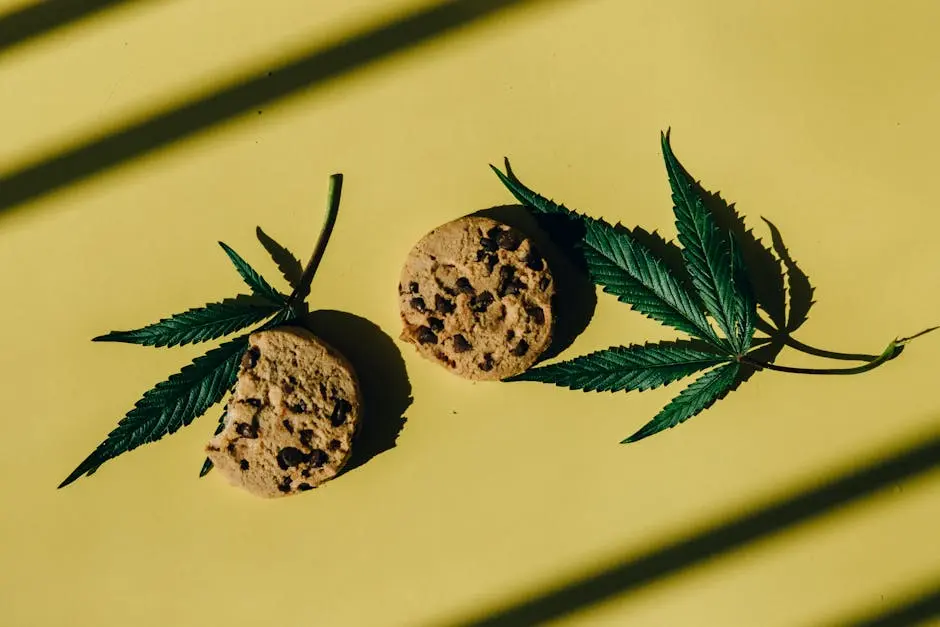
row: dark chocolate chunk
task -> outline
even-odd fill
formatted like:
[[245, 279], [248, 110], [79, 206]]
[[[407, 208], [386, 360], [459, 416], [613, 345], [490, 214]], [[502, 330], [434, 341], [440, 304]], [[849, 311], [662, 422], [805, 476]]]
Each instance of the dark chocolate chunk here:
[[260, 399], [252, 398], [247, 398], [242, 401], [247, 404], [256, 408], [260, 408], [262, 406], [262, 402]]
[[482, 313], [486, 311], [490, 304], [494, 303], [495, 297], [488, 291], [483, 291], [471, 300], [471, 310], [477, 313]]
[[492, 370], [494, 363], [493, 365], [492, 353], [485, 353], [483, 359], [483, 363], [478, 364], [478, 368], [483, 371], [488, 371]]
[[498, 248], [497, 242], [489, 237], [480, 238], [480, 246], [485, 250], [491, 252], [495, 252]]
[[466, 339], [462, 334], [458, 334], [453, 337], [454, 348], [455, 352], [460, 353], [466, 352], [472, 348], [472, 346]]
[[257, 346], [252, 346], [248, 351], [248, 356], [249, 360], [248, 365], [249, 368], [254, 368], [257, 364], [258, 360], [260, 357], [260, 350]]
[[310, 462], [313, 467], [317, 468], [321, 467], [329, 460], [329, 456], [326, 452], [321, 449], [314, 449], [311, 453], [310, 458]]
[[240, 422], [236, 424], [236, 433], [241, 436], [247, 438], [253, 439], [258, 437], [258, 429], [256, 425], [252, 424], [244, 423]]
[[284, 427], [288, 432], [288, 433], [292, 434], [294, 433], [294, 429], [293, 425], [289, 419], [283, 419], [282, 423]]
[[306, 453], [294, 447], [286, 447], [277, 452], [277, 462], [279, 467], [283, 470], [300, 464], [310, 459], [311, 455]]
[[545, 315], [544, 310], [540, 307], [536, 305], [525, 305], [525, 311], [536, 323], [540, 325], [545, 323]]
[[496, 240], [499, 247], [510, 251], [514, 251], [518, 249], [521, 243], [521, 239], [518, 234], [510, 230], [504, 230], [499, 233]]
[[545, 291], [549, 286], [551, 281], [549, 277], [547, 276], [543, 276], [540, 280], [539, 284], [539, 288], [541, 291]]
[[299, 383], [293, 375], [288, 375], [288, 380], [290, 384], [295, 386]]
[[489, 272], [492, 273], [493, 270], [498, 263], [498, 259], [497, 255], [493, 254], [489, 254], [486, 258], [486, 265]]
[[511, 341], [513, 340], [515, 336], [515, 331], [512, 329], [507, 330], [506, 339], [507, 341]]
[[453, 312], [456, 308], [453, 302], [445, 298], [439, 294], [435, 294], [435, 310], [440, 313], [445, 315]]
[[330, 417], [331, 424], [335, 427], [337, 427], [345, 423], [347, 418], [347, 414], [352, 410], [352, 405], [344, 399], [337, 399], [332, 413]]
[[456, 282], [456, 286], [459, 292], [471, 295], [471, 296], [475, 294], [475, 290], [468, 279], [465, 277], [459, 277]]
[[289, 476], [285, 476], [280, 484], [278, 484], [278, 490], [282, 492], [286, 493], [291, 491], [291, 484], [292, 480]]
[[499, 235], [503, 232], [503, 228], [498, 225], [491, 228], [487, 231], [486, 236], [491, 239], [497, 239]]
[[341, 443], [338, 439], [334, 439], [329, 442], [328, 448], [333, 451], [337, 450], [341, 447]]
[[312, 440], [314, 434], [313, 430], [309, 429], [301, 429], [299, 432], [299, 437], [302, 445], [310, 449]]
[[515, 267], [508, 265], [504, 265], [500, 267], [499, 276], [501, 282], [506, 282], [512, 280], [515, 274]]
[[303, 400], [300, 400], [293, 404], [289, 404], [288, 407], [293, 413], [301, 414], [306, 413], [308, 408]]
[[544, 267], [544, 263], [542, 259], [539, 255], [535, 250], [530, 250], [526, 257], [525, 261], [527, 266], [531, 269], [537, 271], [541, 271]]
[[420, 297], [416, 297], [411, 299], [410, 304], [413, 308], [419, 312], [425, 312], [427, 309], [424, 299]]
[[429, 327], [425, 326], [420, 326], [417, 333], [417, 338], [420, 344], [436, 344], [438, 340], [436, 335]]
[[432, 331], [437, 332], [443, 331], [444, 327], [444, 323], [441, 319], [434, 317], [428, 317], [428, 324]]
[[314, 487], [307, 483], [300, 483], [297, 487], [299, 491], [308, 491], [314, 489], [312, 488]]
[[419, 291], [419, 284], [416, 282], [411, 282], [409, 286], [410, 292], [413, 293], [418, 293]]
[[513, 356], [520, 357], [524, 355], [528, 352], [529, 346], [525, 339], [521, 339], [517, 345], [510, 351]]
[[250, 466], [249, 461], [242, 459], [239, 464], [242, 471], [246, 471], [249, 470]]
[[488, 254], [486, 250], [482, 249], [478, 249], [476, 253], [476, 260], [477, 262], [481, 262], [486, 258]]
[[508, 295], [516, 295], [526, 288], [526, 284], [515, 276], [515, 268], [509, 265], [504, 265], [500, 267], [500, 281], [497, 290], [497, 294], [501, 297]]
[[226, 448], [226, 449], [230, 454], [234, 454], [236, 449], [235, 442], [229, 442]]

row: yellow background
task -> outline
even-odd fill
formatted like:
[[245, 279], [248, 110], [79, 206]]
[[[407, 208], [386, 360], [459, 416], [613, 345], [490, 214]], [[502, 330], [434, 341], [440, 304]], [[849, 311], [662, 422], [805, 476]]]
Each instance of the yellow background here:
[[[940, 479], [936, 459], [902, 463], [902, 480], [862, 481], [856, 498], [821, 497], [798, 524], [770, 523], [767, 532], [718, 541], [710, 559], [690, 559], [679, 549], [655, 562], [664, 547], [734, 521], [927, 443], [935, 455], [940, 434], [940, 336], [927, 336], [881, 370], [855, 377], [807, 377], [765, 372], [681, 427], [626, 448], [617, 443], [656, 413], [682, 385], [643, 394], [587, 395], [539, 384], [474, 384], [457, 379], [400, 343], [414, 397], [396, 447], [314, 493], [272, 503], [224, 486], [221, 477], [195, 478], [216, 411], [170, 438], [121, 457], [62, 491], [54, 488], [148, 388], [200, 352], [202, 347], [168, 350], [93, 343], [88, 339], [244, 290], [215, 241], [223, 239], [283, 289], [275, 268], [253, 236], [257, 224], [305, 260], [320, 226], [328, 174], [346, 175], [340, 220], [309, 299], [313, 306], [352, 312], [397, 337], [396, 282], [403, 256], [424, 231], [460, 215], [513, 200], [486, 166], [508, 155], [525, 183], [582, 211], [675, 236], [657, 133], [670, 125], [678, 157], [705, 185], [733, 201], [763, 238], [765, 215], [779, 226], [791, 251], [816, 286], [816, 304], [798, 337], [823, 348], [877, 353], [891, 339], [940, 322], [937, 167], [940, 127], [939, 2], [767, 1], [484, 0], [459, 3], [480, 19], [294, 92], [0, 213], [3, 451], [0, 460], [0, 624], [7, 626], [455, 625], [468, 623], [607, 571], [607, 588], [555, 598], [546, 614], [568, 625], [802, 626], [840, 624], [888, 613], [926, 595], [936, 606], [940, 573]], [[127, 3], [0, 52], [0, 200], [8, 174], [431, 6], [416, 0], [224, 2], [173, 0]], [[592, 324], [563, 355], [569, 357], [607, 346], [675, 335], [601, 294]], [[786, 350], [778, 362], [806, 365], [818, 362]], [[0, 0], [4, 14], [24, 5]]]

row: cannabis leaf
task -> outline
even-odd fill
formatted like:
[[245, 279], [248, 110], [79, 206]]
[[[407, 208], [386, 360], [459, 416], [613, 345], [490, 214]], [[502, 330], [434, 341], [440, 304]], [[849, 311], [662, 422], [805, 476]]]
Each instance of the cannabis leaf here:
[[711, 214], [706, 209], [702, 199], [695, 188], [692, 180], [673, 153], [668, 132], [661, 135], [662, 148], [671, 188], [679, 240], [683, 247], [682, 251], [692, 282], [710, 314], [716, 321], [736, 351], [741, 351], [745, 343], [744, 332], [744, 320], [737, 319], [735, 302], [742, 298], [736, 292], [732, 272], [731, 248], [729, 234], [719, 231]]
[[[248, 344], [249, 331], [212, 349], [145, 393], [104, 440], [58, 487], [63, 488], [83, 476], [92, 474], [104, 463], [139, 446], [156, 441], [190, 424], [220, 400], [234, 386], [240, 362]], [[267, 302], [263, 304], [250, 304], [238, 299], [212, 303], [177, 314], [133, 331], [116, 331], [97, 337], [93, 341], [121, 342], [161, 347], [182, 345], [216, 339], [267, 321], [255, 330], [275, 328], [296, 316], [297, 295], [307, 290], [324, 250], [338, 212], [342, 176], [337, 174], [331, 177], [327, 215], [311, 261], [290, 297], [280, 294], [238, 254], [224, 243], [220, 244], [254, 294]], [[207, 459], [199, 476], [207, 474], [213, 465]], [[225, 416], [223, 412], [216, 435], [224, 424]]]
[[615, 227], [601, 220], [582, 216], [535, 193], [516, 178], [507, 159], [505, 174], [493, 168], [502, 181], [520, 202], [540, 213], [563, 214], [582, 220], [585, 232], [581, 245], [591, 278], [605, 290], [644, 315], [720, 347], [724, 345], [705, 318], [702, 305], [696, 296], [685, 290], [663, 261], [629, 235], [625, 229]]
[[[934, 329], [891, 342], [880, 356], [863, 356], [865, 364], [854, 368], [834, 369], [793, 368], [760, 361], [757, 347], [771, 344], [771, 338], [753, 338], [758, 321], [757, 302], [740, 245], [730, 229], [720, 228], [708, 204], [710, 197], [687, 172], [673, 152], [668, 131], [659, 135], [669, 183], [682, 258], [690, 279], [690, 287], [676, 277], [665, 263], [621, 226], [580, 214], [533, 191], [518, 179], [505, 158], [505, 172], [490, 166], [513, 196], [534, 213], [566, 216], [580, 235], [579, 246], [593, 282], [638, 312], [705, 342], [705, 349], [678, 342], [615, 347], [532, 369], [505, 381], [537, 381], [585, 391], [642, 391], [669, 384], [700, 371], [706, 371], [664, 407], [660, 413], [623, 443], [635, 442], [683, 422], [705, 410], [758, 369], [807, 374], [856, 374], [869, 371], [897, 357], [909, 341]], [[812, 294], [808, 280], [787, 255], [785, 259], [792, 289]], [[786, 343], [810, 354], [841, 358], [856, 358], [860, 355], [831, 353], [805, 346], [788, 337]], [[797, 328], [806, 314], [800, 309], [792, 325], [787, 321], [787, 332]], [[774, 249], [780, 250], [779, 234], [773, 228]], [[783, 321], [783, 314], [774, 308], [772, 319]], [[781, 263], [762, 247], [776, 268]]]
[[278, 311], [278, 305], [251, 305], [234, 302], [209, 303], [203, 307], [188, 310], [139, 329], [128, 331], [113, 331], [107, 334], [93, 338], [93, 341], [104, 341], [130, 343], [158, 347], [170, 347], [208, 341], [222, 337], [266, 319]]
[[264, 278], [258, 273], [243, 259], [231, 248], [222, 242], [218, 242], [229, 257], [246, 284], [249, 286], [254, 294], [276, 305], [283, 305], [285, 301], [285, 297], [272, 288]]
[[532, 369], [505, 380], [509, 381], [539, 381], [586, 391], [643, 391], [663, 386], [707, 368], [726, 362], [728, 357], [674, 342], [614, 347], [598, 351], [563, 362]]
[[[227, 409], [222, 412], [220, 416], [217, 427], [213, 435], [216, 436], [220, 434], [224, 429], [226, 425], [227, 415]], [[201, 478], [205, 476], [211, 471], [215, 464], [207, 457], [204, 461], [203, 465], [198, 476]], [[233, 388], [230, 392], [234, 392]]]
[[739, 363], [730, 363], [705, 373], [693, 382], [665, 406], [661, 412], [637, 432], [625, 439], [621, 443], [632, 443], [666, 429], [671, 428], [685, 421], [711, 406], [722, 394], [727, 392], [734, 382], [740, 367]]

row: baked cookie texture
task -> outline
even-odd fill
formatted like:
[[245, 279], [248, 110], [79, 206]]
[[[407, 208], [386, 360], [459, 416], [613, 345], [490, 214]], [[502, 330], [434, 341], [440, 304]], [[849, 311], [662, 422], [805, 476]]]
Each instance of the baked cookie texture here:
[[467, 216], [440, 226], [426, 235], [413, 247], [404, 264], [399, 285], [399, 302], [403, 329], [401, 339], [413, 344], [421, 355], [440, 364], [457, 375], [474, 380], [497, 380], [521, 373], [533, 365], [551, 342], [554, 319], [552, 302], [556, 287], [548, 264], [530, 240], [518, 230], [486, 217]]
[[300, 327], [282, 327], [250, 334], [248, 349], [243, 356], [235, 388], [227, 407], [225, 428], [207, 444], [206, 451], [216, 468], [232, 483], [260, 497], [282, 497], [311, 489], [336, 476], [349, 459], [361, 414], [362, 401], [358, 380], [352, 367], [344, 357], [310, 332]]

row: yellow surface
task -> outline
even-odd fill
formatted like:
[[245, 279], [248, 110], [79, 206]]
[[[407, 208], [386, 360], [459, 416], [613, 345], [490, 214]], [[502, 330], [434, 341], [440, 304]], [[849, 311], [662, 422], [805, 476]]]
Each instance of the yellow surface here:
[[[63, 491], [55, 485], [99, 442], [144, 390], [198, 354], [199, 348], [161, 350], [89, 342], [98, 333], [139, 324], [243, 289], [215, 242], [224, 239], [273, 280], [278, 272], [253, 237], [257, 225], [305, 259], [320, 223], [328, 174], [347, 175], [340, 220], [310, 297], [314, 306], [354, 312], [397, 337], [396, 282], [403, 255], [426, 230], [453, 217], [512, 200], [486, 166], [508, 155], [524, 181], [582, 211], [675, 235], [657, 133], [670, 125], [677, 154], [697, 177], [732, 200], [763, 237], [762, 215], [774, 221], [816, 288], [816, 303], [799, 339], [830, 349], [878, 353], [888, 340], [940, 322], [940, 294], [936, 170], [940, 133], [939, 2], [888, 2], [548, 0], [463, 3], [493, 10], [488, 16], [359, 69], [343, 73], [0, 213], [0, 310], [4, 445], [0, 461], [0, 625], [9, 626], [455, 625], [501, 611], [606, 571], [608, 584], [554, 599], [548, 613], [567, 625], [809, 627], [872, 617], [936, 592], [940, 581], [940, 476], [934, 455], [940, 435], [940, 336], [926, 336], [885, 368], [862, 376], [825, 378], [763, 372], [700, 417], [630, 448], [617, 444], [654, 414], [680, 386], [643, 394], [585, 395], [538, 384], [472, 384], [452, 377], [399, 343], [415, 397], [396, 447], [319, 491], [269, 503], [227, 488], [219, 476], [195, 479], [216, 411], [174, 436], [121, 457]], [[0, 200], [9, 173], [430, 5], [412, 0], [217, 2], [175, 0], [130, 3], [0, 52]], [[749, 536], [739, 519], [923, 443], [933, 443], [898, 481], [863, 473], [856, 500], [825, 492], [794, 525], [780, 512]], [[564, 354], [675, 335], [602, 294], [592, 324]], [[710, 560], [699, 551], [662, 548], [723, 524]], [[779, 362], [808, 365], [812, 360], [787, 350]], [[0, 2], [3, 13], [23, 3]]]

